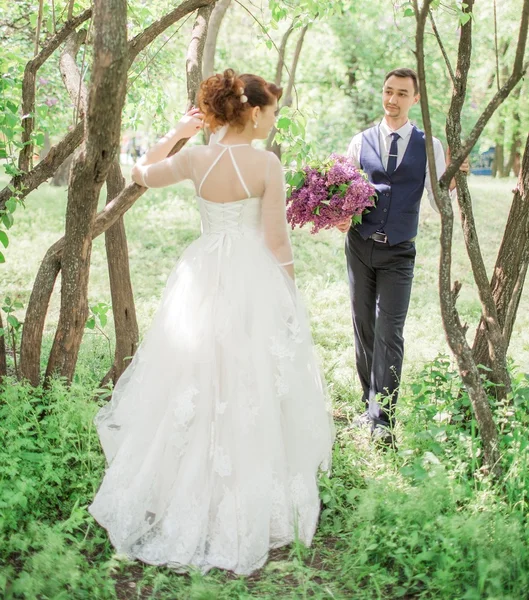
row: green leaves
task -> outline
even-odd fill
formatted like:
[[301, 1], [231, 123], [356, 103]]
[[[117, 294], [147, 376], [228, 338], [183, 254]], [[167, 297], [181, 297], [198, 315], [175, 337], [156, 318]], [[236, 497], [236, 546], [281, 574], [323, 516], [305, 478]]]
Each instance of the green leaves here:
[[404, 2], [400, 7], [401, 10], [404, 17], [412, 17], [416, 14], [415, 13], [412, 2]]
[[108, 319], [107, 314], [111, 307], [108, 303], [100, 302], [94, 305], [89, 308], [91, 313], [86, 322], [85, 327], [89, 329], [93, 330], [97, 328], [102, 329], [106, 326]]

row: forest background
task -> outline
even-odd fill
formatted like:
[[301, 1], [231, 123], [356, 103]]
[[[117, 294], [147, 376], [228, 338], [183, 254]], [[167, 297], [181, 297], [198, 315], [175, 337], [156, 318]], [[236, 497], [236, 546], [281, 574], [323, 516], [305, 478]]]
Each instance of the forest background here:
[[[88, 291], [89, 312], [76, 370], [70, 382], [54, 376], [45, 388], [40, 384], [60, 317], [59, 285], [47, 311], [38, 381], [32, 386], [20, 381], [20, 343], [33, 282], [46, 251], [63, 233], [68, 195], [63, 174], [56, 174], [56, 186], [45, 182], [18, 204], [0, 232], [2, 259], [0, 281], [7, 363], [0, 404], [0, 434], [6, 442], [0, 457], [0, 591], [7, 598], [524, 598], [529, 592], [527, 433], [529, 389], [528, 293], [523, 291], [508, 353], [511, 388], [506, 398], [485, 384], [496, 427], [502, 471], [494, 477], [483, 459], [483, 444], [472, 404], [446, 340], [438, 292], [440, 218], [424, 201], [413, 300], [406, 329], [407, 351], [398, 429], [399, 451], [395, 456], [373, 453], [367, 438], [348, 427], [361, 406], [354, 364], [342, 236], [336, 230], [311, 237], [306, 231], [293, 232], [298, 283], [308, 305], [339, 428], [333, 476], [322, 480], [323, 520], [313, 548], [307, 550], [297, 544], [274, 555], [266, 568], [248, 580], [221, 574], [181, 577], [167, 570], [130, 564], [113, 556], [109, 543], [85, 510], [100, 481], [104, 463], [91, 422], [115, 359], [112, 306], [103, 235], [94, 241]], [[370, 2], [232, 2], [226, 5], [215, 49], [215, 68], [254, 72], [272, 81], [277, 77], [279, 47], [289, 29], [281, 78], [288, 101], [278, 120], [284, 163], [345, 151], [352, 136], [381, 118], [381, 88], [385, 72], [399, 66], [417, 67], [415, 3], [377, 0]], [[162, 33], [137, 57], [129, 71], [121, 127], [122, 171], [127, 178], [133, 145], [145, 147], [173, 126], [188, 105], [187, 59], [197, 13], [191, 12]], [[148, 328], [166, 279], [184, 247], [199, 235], [199, 219], [189, 184], [169, 190], [150, 191], [125, 214], [131, 273], [140, 336]], [[489, 148], [495, 148], [494, 177], [468, 177], [484, 260], [490, 277], [517, 183], [529, 124], [526, 78], [522, 78], [486, 125], [469, 158], [475, 167]], [[16, 172], [21, 132], [21, 90], [25, 65], [35, 53], [35, 33], [43, 47], [71, 6], [74, 17], [89, 7], [89, 2], [20, 2], [0, 1], [1, 142], [2, 188]], [[486, 1], [473, 9], [472, 64], [460, 120], [464, 135], [469, 132], [496, 91], [510, 76], [524, 1]], [[73, 102], [61, 79], [58, 51], [40, 67], [36, 82], [35, 125], [32, 135], [35, 164], [80, 122], [82, 105]], [[425, 36], [425, 65], [433, 132], [447, 147], [446, 122], [454, 87], [431, 26]], [[483, 313], [457, 217], [453, 254], [453, 276], [463, 284], [457, 302], [470, 345]], [[458, 2], [434, 3], [434, 20], [446, 51], [455, 62], [469, 6]], [[173, 1], [128, 1], [127, 36], [131, 39], [176, 7]], [[75, 62], [87, 86], [91, 77], [93, 43], [87, 21], [88, 44], [80, 44]], [[411, 112], [414, 123], [424, 126], [419, 105]], [[289, 90], [289, 72], [295, 71], [294, 86]], [[294, 70], [296, 48], [301, 50]]]

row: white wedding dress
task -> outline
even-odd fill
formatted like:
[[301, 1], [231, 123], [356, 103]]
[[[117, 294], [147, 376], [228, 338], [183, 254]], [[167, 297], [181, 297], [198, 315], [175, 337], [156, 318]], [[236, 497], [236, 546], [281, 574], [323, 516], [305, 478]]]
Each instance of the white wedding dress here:
[[328, 468], [334, 433], [326, 396], [314, 352], [307, 318], [293, 282], [281, 265], [290, 253], [285, 215], [283, 182], [274, 157], [250, 146], [213, 146], [188, 148], [154, 166], [145, 168], [145, 182], [153, 188], [189, 178], [196, 183], [203, 234], [187, 248], [169, 278], [160, 307], [140, 348], [115, 388], [112, 399], [95, 418], [108, 466], [102, 484], [89, 511], [108, 532], [116, 551], [145, 562], [177, 568], [195, 567], [206, 573], [212, 566], [247, 575], [264, 564], [269, 550], [298, 539], [310, 546], [317, 523], [320, 505], [317, 483], [318, 470]]

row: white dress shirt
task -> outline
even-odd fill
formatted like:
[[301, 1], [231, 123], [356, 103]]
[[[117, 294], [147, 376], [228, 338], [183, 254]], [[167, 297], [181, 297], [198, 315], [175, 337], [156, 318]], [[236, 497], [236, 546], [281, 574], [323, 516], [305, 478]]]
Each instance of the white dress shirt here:
[[[384, 168], [387, 168], [390, 147], [392, 140], [391, 133], [398, 133], [400, 137], [397, 142], [398, 151], [397, 158], [397, 167], [401, 163], [410, 140], [413, 127], [409, 120], [402, 127], [395, 131], [390, 128], [384, 118], [379, 125], [380, 155]], [[444, 152], [441, 142], [437, 138], [433, 138], [435, 162], [438, 179], [446, 171], [446, 164]], [[347, 156], [353, 159], [356, 166], [360, 169], [360, 158], [363, 135], [360, 133], [355, 135], [350, 144], [348, 149]], [[439, 212], [433, 194], [428, 162], [426, 163], [425, 184], [425, 188], [431, 205], [436, 212]]]

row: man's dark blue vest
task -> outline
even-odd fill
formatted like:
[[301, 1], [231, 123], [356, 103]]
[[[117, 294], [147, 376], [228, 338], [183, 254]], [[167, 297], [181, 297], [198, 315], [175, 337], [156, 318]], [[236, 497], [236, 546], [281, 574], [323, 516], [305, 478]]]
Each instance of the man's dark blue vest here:
[[417, 235], [420, 204], [424, 189], [426, 168], [426, 149], [424, 133], [414, 126], [412, 130], [410, 139], [402, 161], [391, 175], [387, 173], [380, 157], [379, 126], [375, 126], [363, 132], [360, 159], [360, 165], [376, 189], [378, 198], [375, 207], [367, 214], [363, 215], [362, 223], [355, 228], [365, 240], [376, 231], [383, 231], [387, 235], [389, 244], [394, 245], [412, 239]]

